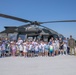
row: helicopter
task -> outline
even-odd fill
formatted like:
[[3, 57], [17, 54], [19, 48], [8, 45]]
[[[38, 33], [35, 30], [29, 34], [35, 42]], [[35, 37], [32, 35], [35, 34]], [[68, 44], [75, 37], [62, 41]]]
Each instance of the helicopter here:
[[[12, 20], [20, 21], [20, 22], [29, 23], [18, 27], [5, 27], [6, 28], [6, 33], [11, 33], [11, 30], [12, 32], [19, 32], [17, 37], [19, 36], [19, 34], [22, 34], [23, 33], [23, 34], [25, 33], [28, 34], [29, 37], [29, 33], [31, 33], [31, 36], [33, 36], [33, 34], [32, 33], [35, 33], [34, 36], [36, 35], [36, 36], [41, 36], [42, 39], [44, 38], [45, 40], [46, 38], [50, 39], [51, 37], [55, 36], [55, 37], [58, 36], [59, 37], [59, 36], [63, 36], [63, 35], [57, 33], [56, 31], [54, 31], [51, 29], [47, 27], [44, 26], [42, 26], [42, 24], [46, 24], [46, 23], [60, 23], [60, 22], [76, 22], [76, 20], [59, 20], [59, 21], [46, 21], [46, 22], [31, 21], [31, 20], [23, 19], [23, 18], [19, 18], [20, 17], [10, 16], [10, 15], [6, 15], [6, 14], [0, 14], [0, 17], [7, 18], [7, 19], [12, 19]], [[44, 35], [49, 35], [49, 37], [46, 36], [42, 36], [44, 34]], [[43, 27], [43, 29], [42, 28], [39, 28], [39, 26]], [[45, 31], [47, 31], [47, 33], [44, 33]], [[49, 34], [51, 34], [50, 36]], [[42, 31], [43, 31], [43, 34]], [[48, 33], [50, 33], [48, 34]], [[54, 35], [52, 36], [52, 35]]]

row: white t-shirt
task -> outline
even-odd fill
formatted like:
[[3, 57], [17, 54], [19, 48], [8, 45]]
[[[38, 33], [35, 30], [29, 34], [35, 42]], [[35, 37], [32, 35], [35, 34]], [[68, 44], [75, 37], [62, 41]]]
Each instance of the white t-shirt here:
[[42, 48], [42, 50], [43, 52], [45, 48], [45, 44], [41, 44]]
[[29, 48], [30, 51], [32, 49], [32, 45], [30, 43]]
[[38, 51], [38, 46], [39, 45], [35, 46], [35, 51]]
[[26, 46], [23, 46], [23, 52], [27, 52]]
[[39, 43], [39, 49], [43, 48], [42, 47], [41, 43], [40, 45]]
[[17, 44], [19, 44], [23, 43], [23, 40], [18, 40]]
[[20, 51], [23, 51], [23, 46], [21, 45], [19, 45]]
[[53, 43], [53, 47], [55, 51], [56, 49], [56, 43]]
[[67, 44], [65, 44], [63, 46], [65, 51], [66, 49], [67, 51]]

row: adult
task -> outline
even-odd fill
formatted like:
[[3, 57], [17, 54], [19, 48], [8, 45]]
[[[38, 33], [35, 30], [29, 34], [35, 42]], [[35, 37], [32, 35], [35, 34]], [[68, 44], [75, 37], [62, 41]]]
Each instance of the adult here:
[[69, 54], [68, 47], [68, 39], [67, 41], [66, 36], [63, 41], [64, 45], [63, 43], [64, 54]]
[[70, 48], [70, 52], [71, 56], [73, 54], [75, 54], [75, 47], [74, 49], [75, 45], [75, 41], [72, 37], [72, 35], [70, 35], [70, 40], [69, 38], [68, 44]]
[[49, 45], [51, 45], [54, 40], [54, 38], [52, 37], [49, 42]]
[[70, 49], [68, 45], [69, 38], [67, 38], [67, 54], [71, 53], [70, 52]]
[[62, 38], [59, 38], [59, 42], [60, 50], [60, 54], [63, 55], [63, 42]]
[[23, 42], [24, 41], [20, 38], [22, 37], [19, 37], [17, 43], [18, 44], [22, 44]]
[[55, 55], [58, 55], [59, 51], [59, 41], [57, 37], [55, 40]]

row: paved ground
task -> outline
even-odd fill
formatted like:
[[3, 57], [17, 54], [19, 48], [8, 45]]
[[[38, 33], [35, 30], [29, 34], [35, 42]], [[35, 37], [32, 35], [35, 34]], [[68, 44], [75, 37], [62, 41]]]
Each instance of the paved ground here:
[[55, 57], [40, 57], [30, 58], [18, 57], [14, 57], [0, 58], [0, 75], [76, 75], [76, 56], [57, 56]]

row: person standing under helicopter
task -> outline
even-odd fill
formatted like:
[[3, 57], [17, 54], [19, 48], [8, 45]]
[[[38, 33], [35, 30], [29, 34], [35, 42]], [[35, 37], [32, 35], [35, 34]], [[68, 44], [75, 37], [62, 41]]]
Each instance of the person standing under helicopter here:
[[59, 44], [60, 50], [60, 54], [63, 55], [63, 42], [62, 38], [59, 38]]
[[68, 44], [70, 48], [70, 55], [75, 54], [75, 41], [72, 37], [72, 35], [70, 35], [70, 40], [69, 38]]

